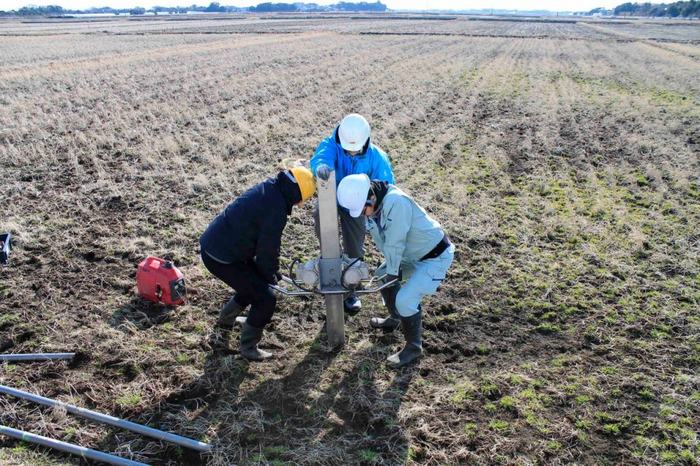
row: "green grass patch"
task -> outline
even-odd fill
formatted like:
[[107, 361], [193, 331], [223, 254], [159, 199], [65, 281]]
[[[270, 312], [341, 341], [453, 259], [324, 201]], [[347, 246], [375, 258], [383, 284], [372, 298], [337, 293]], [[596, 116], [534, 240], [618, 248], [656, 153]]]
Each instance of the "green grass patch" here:
[[362, 450], [359, 452], [362, 460], [369, 463], [374, 463], [377, 459], [379, 457], [379, 453], [376, 452], [371, 450]]
[[136, 394], [126, 395], [120, 397], [115, 400], [117, 404], [123, 407], [132, 407], [138, 405], [142, 400], [141, 396]]
[[508, 422], [501, 420], [492, 420], [489, 424], [489, 428], [499, 433], [505, 433], [509, 432], [510, 428], [510, 426]]

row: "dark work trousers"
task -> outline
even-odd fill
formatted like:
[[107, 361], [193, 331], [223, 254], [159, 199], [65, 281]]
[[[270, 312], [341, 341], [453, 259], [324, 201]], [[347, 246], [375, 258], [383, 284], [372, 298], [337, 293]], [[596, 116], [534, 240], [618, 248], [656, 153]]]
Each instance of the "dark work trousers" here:
[[220, 263], [209, 256], [206, 252], [202, 251], [201, 255], [204, 265], [212, 274], [224, 282], [236, 291], [235, 299], [238, 304], [244, 307], [250, 304], [251, 308], [247, 318], [247, 322], [251, 327], [262, 328], [271, 320], [274, 313], [277, 299], [274, 293], [265, 280], [260, 274], [255, 264], [252, 260], [227, 264]]
[[[349, 258], [363, 258], [365, 253], [364, 244], [366, 233], [366, 217], [361, 215], [357, 218], [350, 217], [349, 213], [339, 207], [338, 212], [340, 220], [343, 244], [343, 251]], [[320, 229], [320, 220], [319, 205], [317, 201], [314, 212], [315, 231], [317, 237], [321, 242]]]

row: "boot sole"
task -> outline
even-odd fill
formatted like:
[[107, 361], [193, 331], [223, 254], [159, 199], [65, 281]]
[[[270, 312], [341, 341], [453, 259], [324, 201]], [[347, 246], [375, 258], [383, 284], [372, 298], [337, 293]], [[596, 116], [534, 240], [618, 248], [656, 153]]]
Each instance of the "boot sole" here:
[[403, 364], [394, 364], [388, 361], [386, 363], [387, 366], [393, 369], [398, 369], [410, 366], [419, 362], [422, 356], [423, 355], [421, 355]]
[[400, 323], [395, 326], [390, 326], [374, 325], [370, 319], [370, 327], [377, 330], [382, 330], [384, 334], [392, 333], [400, 327]]
[[267, 355], [260, 357], [254, 357], [246, 356], [245, 354], [241, 353], [240, 353], [242, 357], [243, 357], [247, 360], [252, 361], [264, 361], [272, 358], [273, 356], [272, 354], [268, 353]]
[[229, 315], [224, 319], [217, 319], [217, 324], [220, 326], [232, 327], [241, 313], [240, 312], [238, 313]]

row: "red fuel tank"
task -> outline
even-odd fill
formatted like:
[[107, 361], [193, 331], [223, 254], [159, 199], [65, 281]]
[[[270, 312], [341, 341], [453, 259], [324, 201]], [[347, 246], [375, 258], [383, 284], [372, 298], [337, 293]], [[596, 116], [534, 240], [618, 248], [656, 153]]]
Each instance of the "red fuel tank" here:
[[183, 274], [169, 261], [154, 257], [149, 257], [139, 264], [137, 274], [137, 282], [139, 294], [146, 299], [156, 302], [161, 302], [167, 305], [175, 305], [184, 303], [186, 294], [185, 280]]

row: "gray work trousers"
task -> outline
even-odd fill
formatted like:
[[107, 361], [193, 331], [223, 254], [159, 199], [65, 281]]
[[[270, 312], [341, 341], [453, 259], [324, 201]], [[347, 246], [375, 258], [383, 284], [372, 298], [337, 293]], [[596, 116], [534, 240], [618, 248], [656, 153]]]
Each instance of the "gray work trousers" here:
[[[343, 243], [343, 250], [346, 255], [351, 258], [363, 258], [365, 253], [364, 244], [366, 233], [366, 217], [361, 215], [357, 218], [350, 217], [349, 213], [338, 207]], [[315, 232], [320, 244], [321, 243], [319, 212], [319, 205], [317, 201], [314, 212]]]

